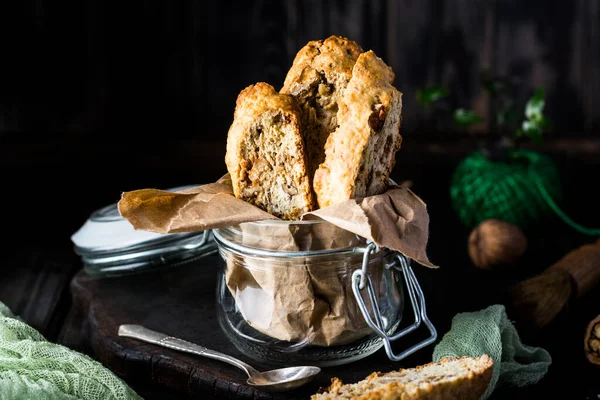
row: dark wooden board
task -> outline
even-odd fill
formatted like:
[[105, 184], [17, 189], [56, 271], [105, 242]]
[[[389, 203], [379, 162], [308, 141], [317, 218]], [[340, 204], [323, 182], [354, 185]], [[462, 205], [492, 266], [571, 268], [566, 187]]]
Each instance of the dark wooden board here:
[[[151, 329], [182, 338], [237, 357], [261, 369], [270, 367], [253, 361], [240, 353], [222, 333], [217, 321], [215, 310], [215, 287], [218, 256], [213, 255], [191, 265], [117, 278], [91, 278], [81, 271], [74, 278], [71, 285], [74, 302], [72, 313], [85, 317], [68, 321], [66, 325], [83, 324], [79, 332], [67, 329], [66, 337], [71, 336], [70, 343], [83, 348], [121, 377], [147, 399], [198, 398], [299, 399], [307, 399], [321, 387], [329, 384], [330, 378], [336, 376], [347, 382], [357, 381], [374, 371], [387, 371], [403, 367], [410, 367], [431, 361], [432, 345], [397, 363], [389, 361], [382, 350], [358, 362], [325, 369], [316, 380], [303, 388], [287, 393], [273, 394], [256, 390], [246, 385], [243, 372], [223, 363], [174, 351], [128, 338], [117, 337], [118, 325], [126, 323], [141, 324]], [[515, 399], [549, 395], [553, 390], [553, 376], [568, 376], [571, 380], [576, 371], [580, 390], [587, 390], [592, 383], [593, 370], [584, 367], [580, 355], [572, 350], [578, 348], [577, 343], [568, 343], [579, 333], [572, 328], [551, 334], [543, 343], [554, 342], [556, 346], [550, 348], [555, 361], [548, 375], [539, 384], [521, 389], [502, 387], [491, 398], [500, 399], [510, 396]], [[428, 297], [428, 311], [442, 336], [448, 328], [452, 316], [458, 307], [465, 308], [466, 300], [452, 299], [441, 288], [444, 284], [453, 285], [455, 281], [427, 273], [421, 269], [416, 272]], [[473, 290], [472, 310], [484, 302], [484, 289]], [[395, 350], [425, 336], [426, 330], [395, 345]], [[71, 339], [79, 334], [84, 338], [77, 343]], [[431, 279], [442, 280], [437, 287]], [[557, 341], [562, 331], [564, 343]], [[557, 353], [556, 348], [561, 348], [566, 354]]]
[[424, 361], [430, 356], [429, 352], [418, 354], [400, 364], [389, 361], [382, 350], [363, 361], [338, 367], [326, 369], [314, 382], [302, 389], [282, 395], [263, 393], [245, 384], [245, 377], [242, 371], [223, 363], [174, 351], [128, 338], [117, 337], [118, 325], [127, 323], [140, 324], [152, 329], [182, 338], [237, 357], [263, 370], [271, 366], [257, 363], [241, 354], [222, 333], [216, 317], [215, 302], [215, 292], [218, 255], [213, 255], [191, 265], [172, 268], [154, 272], [114, 278], [91, 278], [82, 271], [75, 276], [71, 286], [75, 304], [88, 315], [86, 321], [90, 344], [96, 358], [135, 386], [153, 385], [190, 395], [211, 394], [216, 398], [307, 398], [321, 386], [328, 386], [331, 377], [336, 376], [349, 381], [362, 378], [375, 370], [385, 370], [397, 368], [401, 365]]

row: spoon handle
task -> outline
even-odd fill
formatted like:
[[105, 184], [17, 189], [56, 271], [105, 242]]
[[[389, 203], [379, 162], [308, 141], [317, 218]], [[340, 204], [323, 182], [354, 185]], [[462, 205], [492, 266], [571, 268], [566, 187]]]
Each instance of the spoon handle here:
[[175, 350], [189, 353], [225, 362], [244, 370], [249, 377], [260, 372], [244, 362], [233, 357], [207, 348], [191, 342], [175, 337], [151, 330], [140, 325], [129, 324], [119, 325], [118, 335], [120, 336], [133, 338]]

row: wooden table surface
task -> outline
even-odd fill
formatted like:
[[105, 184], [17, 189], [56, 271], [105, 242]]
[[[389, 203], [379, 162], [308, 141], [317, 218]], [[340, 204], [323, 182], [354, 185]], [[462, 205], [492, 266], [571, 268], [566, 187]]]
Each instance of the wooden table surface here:
[[[68, 247], [62, 251], [40, 247], [35, 249], [21, 248], [9, 264], [4, 264], [0, 278], [0, 299], [27, 322], [40, 331], [50, 340], [60, 343], [94, 357], [110, 366], [116, 365], [109, 354], [96, 354], [92, 338], [99, 326], [89, 326], [89, 308], [81, 309], [81, 301], [72, 302], [72, 278], [87, 280], [77, 258], [70, 255]], [[523, 338], [526, 344], [543, 346], [551, 352], [553, 363], [547, 376], [538, 384], [522, 389], [501, 388], [494, 393], [492, 399], [511, 398], [516, 399], [543, 398], [562, 388], [567, 378], [573, 391], [572, 399], [594, 399], [600, 392], [599, 371], [585, 362], [581, 347], [583, 323], [600, 305], [600, 291], [597, 290], [568, 315], [563, 315], [560, 322], [548, 330], [545, 337], [530, 336], [529, 342]], [[456, 310], [476, 310], [485, 303], [482, 287], [486, 287], [487, 277], [480, 277], [461, 286], [456, 275], [466, 276], [464, 271], [444, 273], [439, 279], [430, 271], [416, 270], [427, 297], [429, 313], [441, 336], [448, 329], [449, 319]], [[151, 379], [139, 372], [133, 374], [129, 371], [116, 369], [115, 373], [127, 375], [126, 381], [146, 399], [168, 399], [197, 398], [180, 389], [179, 383], [168, 382], [168, 378], [154, 375]], [[233, 392], [228, 395], [222, 385], [210, 388], [211, 395], [203, 398], [237, 398], [234, 394], [244, 378], [235, 369], [224, 364], [212, 362], [213, 372], [223, 369], [217, 376], [235, 376]], [[391, 364], [381, 351], [361, 362], [358, 373], [365, 373], [365, 363], [375, 369], [389, 369]], [[398, 367], [406, 367], [426, 362], [432, 351], [431, 347], [420, 351], [402, 362], [398, 363]], [[149, 357], [153, 354], [160, 354], [167, 364], [178, 357], [174, 352], [164, 349], [154, 349], [149, 345], [145, 348]], [[351, 364], [345, 368], [326, 369], [322, 380], [335, 376], [352, 376], [347, 367], [352, 368]], [[123, 278], [118, 288], [133, 287], [132, 282], [146, 279], [142, 276]], [[467, 291], [470, 285], [483, 285], [478, 289], [473, 287], [470, 295], [457, 295], [450, 299], [453, 291]], [[228, 349], [226, 344], [219, 342], [219, 349], [240, 357], [239, 352], [232, 346]], [[163, 329], [174, 334], [182, 325], [178, 322]], [[254, 393], [252, 398], [268, 399], [272, 397]], [[117, 299], [131, 299], [135, 294], [123, 294]], [[289, 395], [290, 400], [301, 398], [297, 392]], [[193, 356], [184, 356], [189, 364], [194, 362]], [[124, 318], [122, 312], [112, 316], [119, 320]], [[435, 281], [444, 281], [448, 288], [443, 288]], [[157, 317], [153, 321], [167, 321], [166, 317]], [[201, 387], [194, 390], [195, 394], [206, 389]], [[184, 337], [190, 330], [180, 329]], [[446, 263], [445, 268], [449, 270], [454, 267]], [[216, 262], [212, 256], [206, 262]], [[206, 366], [205, 362], [198, 360], [198, 364]], [[204, 304], [203, 307], [211, 307], [215, 304]], [[172, 316], [179, 315], [176, 308]], [[112, 282], [101, 282], [106, 286]], [[174, 385], [177, 390], [168, 387]]]
[[[78, 309], [72, 299], [71, 282], [83, 267], [73, 251], [70, 236], [85, 220], [91, 211], [117, 200], [121, 190], [129, 190], [142, 187], [171, 187], [183, 184], [207, 182], [219, 176], [220, 170], [205, 170], [205, 175], [195, 175], [185, 168], [160, 172], [160, 168], [144, 165], [133, 171], [145, 176], [138, 187], [131, 187], [132, 183], [119, 174], [123, 167], [117, 164], [99, 172], [92, 172], [93, 184], [77, 184], [78, 180], [68, 172], [73, 170], [72, 166], [58, 162], [50, 168], [20, 166], [24, 175], [8, 174], [6, 182], [13, 196], [3, 196], [3, 209], [7, 211], [4, 226], [10, 234], [3, 247], [3, 256], [0, 265], [0, 299], [27, 322], [51, 340], [95, 357], [85, 310]], [[506, 280], [473, 269], [466, 252], [466, 238], [469, 232], [457, 223], [447, 196], [449, 178], [457, 157], [438, 157], [436, 161], [410, 159], [398, 164], [403, 167], [393, 178], [398, 181], [410, 178], [414, 183], [413, 190], [427, 203], [431, 219], [429, 248], [430, 258], [441, 266], [439, 271], [421, 270], [419, 278], [427, 297], [428, 311], [441, 336], [449, 329], [452, 316], [458, 312], [480, 310], [494, 300], [489, 295], [491, 286], [497, 287], [540, 270], [570, 250], [590, 239], [572, 231], [558, 220], [539, 231], [531, 233], [530, 249], [515, 274]], [[585, 297], [574, 302], [543, 332], [519, 331], [525, 344], [543, 346], [551, 353], [553, 360], [549, 373], [537, 384], [523, 389], [499, 388], [492, 398], [537, 398], [552, 397], [568, 383], [573, 399], [596, 399], [600, 392], [600, 368], [593, 367], [585, 359], [583, 352], [583, 332], [588, 321], [600, 312], [600, 290], [596, 288]], [[600, 226], [600, 216], [597, 210], [597, 197], [591, 193], [589, 182], [597, 182], [600, 172], [600, 159], [561, 153], [556, 155], [563, 173], [565, 192], [565, 207], [573, 218], [589, 226]], [[187, 399], [187, 394], [167, 389], [158, 380], [152, 384], [127, 380], [146, 399]], [[175, 180], [168, 180], [174, 171], [182, 173]], [[151, 184], [153, 173], [156, 185]], [[419, 356], [412, 361], [422, 361]]]

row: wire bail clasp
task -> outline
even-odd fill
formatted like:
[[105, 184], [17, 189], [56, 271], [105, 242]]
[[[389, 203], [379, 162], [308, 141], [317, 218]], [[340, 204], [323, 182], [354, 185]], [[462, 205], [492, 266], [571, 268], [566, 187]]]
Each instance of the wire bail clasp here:
[[[364, 290], [366, 286], [368, 273], [367, 272], [371, 253], [375, 253], [375, 252], [379, 251], [379, 247], [373, 242], [369, 242], [364, 251], [361, 270], [360, 279], [359, 289]], [[354, 273], [352, 277], [354, 278]]]
[[[421, 288], [407, 259], [404, 255], [397, 253], [396, 258], [400, 266], [395, 263], [394, 268], [402, 273], [411, 303], [415, 319], [413, 324], [390, 336], [386, 333], [379, 307], [368, 271], [368, 267], [370, 254], [376, 252], [379, 248], [371, 241], [365, 249], [363, 259], [362, 268], [354, 271], [352, 277], [352, 289], [362, 314], [368, 326], [372, 329], [383, 339], [386, 352], [389, 359], [393, 361], [399, 361], [434, 342], [437, 338], [437, 331], [427, 316], [424, 295]], [[430, 333], [430, 337], [410, 347], [397, 355], [393, 353], [391, 346], [391, 342], [396, 340], [415, 330], [424, 322]], [[360, 292], [366, 288], [375, 319], [373, 320], [365, 303]]]

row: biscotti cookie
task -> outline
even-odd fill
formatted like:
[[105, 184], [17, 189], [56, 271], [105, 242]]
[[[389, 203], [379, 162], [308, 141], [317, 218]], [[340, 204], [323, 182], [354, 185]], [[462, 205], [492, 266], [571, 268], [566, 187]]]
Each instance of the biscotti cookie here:
[[332, 36], [324, 40], [311, 41], [304, 46], [297, 54], [290, 69], [287, 74], [281, 93], [291, 94], [296, 98], [302, 114], [304, 130], [303, 135], [305, 139], [311, 182], [314, 173], [318, 167], [324, 160], [324, 148], [329, 134], [335, 130], [337, 125], [338, 102], [352, 76], [352, 70], [356, 61], [363, 50], [357, 43], [346, 38], [337, 36]]
[[282, 219], [289, 220], [298, 220], [303, 213], [314, 210], [315, 204], [308, 175], [298, 107], [292, 95], [278, 93], [271, 85], [261, 82], [244, 89], [237, 98], [233, 122], [228, 132], [225, 162], [232, 181], [234, 195]]
[[332, 384], [325, 392], [311, 396], [311, 400], [349, 399], [356, 400], [427, 400], [431, 399], [458, 400], [479, 400], [486, 390], [492, 375], [493, 361], [487, 354], [476, 358], [467, 357], [442, 359], [438, 364], [434, 362], [413, 368], [390, 372], [384, 374], [377, 372], [370, 375], [362, 381], [352, 384], [344, 384], [337, 378], [332, 379]]
[[395, 163], [395, 155], [400, 147], [402, 138], [399, 132], [401, 120], [402, 94], [392, 84], [395, 73], [372, 51], [368, 51], [359, 56], [354, 66], [351, 79], [338, 103], [339, 109], [337, 116], [337, 129], [329, 135], [325, 148], [325, 160], [315, 172], [313, 186], [319, 207], [324, 207], [350, 199], [383, 193], [388, 188], [389, 176]]

